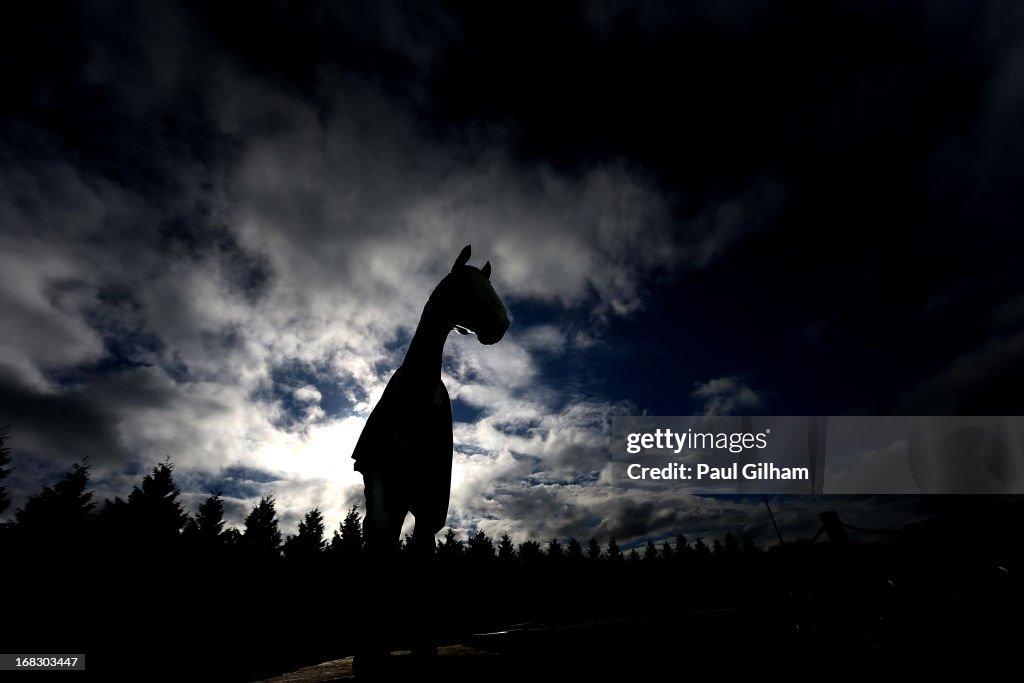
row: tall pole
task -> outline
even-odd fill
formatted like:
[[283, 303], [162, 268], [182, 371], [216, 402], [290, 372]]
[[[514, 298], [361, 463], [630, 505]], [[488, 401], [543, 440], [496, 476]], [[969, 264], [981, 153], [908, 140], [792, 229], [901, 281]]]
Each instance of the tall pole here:
[[780, 545], [784, 544], [784, 541], [771, 508], [768, 500], [766, 495], [763, 492], [762, 495], [763, 499], [769, 514], [774, 528], [779, 539]]

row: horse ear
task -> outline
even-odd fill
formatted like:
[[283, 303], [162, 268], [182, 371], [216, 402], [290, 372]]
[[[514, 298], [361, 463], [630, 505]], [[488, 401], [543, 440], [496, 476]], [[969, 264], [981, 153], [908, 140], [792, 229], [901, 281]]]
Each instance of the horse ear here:
[[452, 270], [453, 272], [458, 268], [465, 265], [468, 261], [470, 257], [471, 253], [471, 245], [466, 245], [460, 253], [453, 266]]
[[489, 279], [491, 272], [491, 266], [488, 260], [481, 270], [481, 272], [485, 278]]

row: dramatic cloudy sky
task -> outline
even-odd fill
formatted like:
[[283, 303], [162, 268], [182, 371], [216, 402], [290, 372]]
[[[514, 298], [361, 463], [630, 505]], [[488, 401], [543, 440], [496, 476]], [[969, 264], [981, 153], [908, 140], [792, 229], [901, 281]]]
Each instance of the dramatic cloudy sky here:
[[[454, 400], [456, 453], [449, 523], [457, 529], [540, 537], [616, 537], [625, 544], [681, 531], [695, 537], [744, 530], [767, 542], [771, 530], [759, 498], [702, 498], [620, 489], [606, 477], [609, 417], [620, 414], [1021, 414], [1024, 404], [1024, 279], [1020, 271], [1020, 179], [1024, 170], [1024, 12], [1014, 3], [767, 2], [685, 3], [378, 3], [36, 2], [3, 19], [0, 37], [5, 90], [0, 107], [0, 424], [10, 425], [15, 506], [78, 459], [91, 458], [98, 496], [125, 495], [142, 474], [169, 455], [189, 509], [212, 490], [222, 489], [235, 524], [261, 495], [275, 495], [286, 532], [314, 505], [335, 525], [362, 493], [349, 456], [365, 418], [403, 354], [426, 297], [465, 244], [473, 244], [473, 265], [489, 260], [513, 321], [505, 341], [489, 348], [453, 334], [446, 348], [444, 379]], [[873, 501], [781, 500], [780, 522], [795, 535], [815, 530], [814, 512], [839, 505], [864, 526], [897, 526], [919, 514], [917, 499], [880, 498]]]

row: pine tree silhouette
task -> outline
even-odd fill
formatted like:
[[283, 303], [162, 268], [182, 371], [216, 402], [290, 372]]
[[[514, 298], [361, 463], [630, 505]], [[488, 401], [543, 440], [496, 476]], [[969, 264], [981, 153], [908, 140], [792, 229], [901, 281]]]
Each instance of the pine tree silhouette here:
[[510, 562], [516, 558], [515, 548], [508, 534], [504, 533], [500, 539], [498, 547], [498, 559], [503, 562]]
[[581, 562], [584, 559], [582, 546], [575, 537], [571, 537], [568, 541], [566, 549], [566, 556], [569, 561], [575, 563]]
[[55, 548], [71, 543], [77, 545], [85, 536], [92, 520], [94, 507], [92, 491], [86, 491], [89, 481], [89, 465], [86, 461], [80, 464], [76, 462], [66, 476], [52, 487], [45, 486], [41, 492], [29, 498], [25, 505], [15, 513], [15, 523], [18, 536], [33, 545], [47, 544]]
[[527, 540], [520, 544], [518, 550], [518, 555], [521, 561], [526, 564], [534, 564], [540, 561], [544, 556], [540, 544], [532, 540]]
[[322, 514], [317, 507], [305, 514], [304, 520], [299, 522], [298, 535], [290, 536], [284, 545], [284, 556], [290, 560], [306, 563], [317, 561], [326, 545], [324, 535], [325, 529]]
[[472, 561], [488, 561], [494, 559], [494, 546], [492, 540], [481, 530], [474, 535], [469, 537], [468, 542], [468, 558]]
[[675, 555], [673, 548], [667, 540], [663, 542], [661, 550], [661, 559], [667, 562], [673, 560]]
[[444, 539], [438, 549], [438, 556], [448, 561], [452, 561], [461, 557], [463, 550], [463, 545], [462, 541], [457, 539], [456, 535], [453, 529], [449, 528], [444, 537]]
[[246, 518], [244, 523], [245, 531], [242, 537], [243, 545], [254, 559], [271, 560], [279, 558], [282, 539], [276, 515], [275, 501], [273, 496], [267, 496], [262, 498]]
[[214, 541], [222, 534], [224, 525], [224, 507], [220, 492], [213, 492], [199, 507], [195, 520], [197, 524], [199, 536], [204, 539]]
[[217, 546], [223, 545], [221, 536], [224, 524], [223, 516], [224, 510], [223, 504], [219, 492], [211, 495], [200, 505], [195, 516], [188, 516], [182, 532], [182, 537], [194, 551], [202, 553], [215, 552]]
[[588, 543], [587, 556], [587, 560], [595, 562], [601, 560], [603, 556], [600, 545], [595, 538], [591, 538]]
[[621, 562], [624, 558], [614, 538], [611, 538], [609, 542], [606, 554], [607, 559], [614, 562]]
[[243, 543], [242, 538], [243, 538], [241, 532], [237, 529], [232, 527], [222, 531], [221, 538], [225, 547], [234, 549], [241, 547]]
[[178, 499], [180, 493], [173, 481], [173, 466], [168, 460], [154, 467], [151, 473], [144, 476], [140, 485], [134, 486], [126, 501], [117, 496], [113, 501], [106, 500], [98, 518], [101, 544], [106, 553], [123, 561], [165, 562], [169, 558], [176, 557], [182, 541], [181, 533], [189, 518]]
[[637, 549], [633, 547], [628, 554], [628, 560], [631, 565], [637, 565], [641, 560], [641, 556]]
[[690, 550], [687, 539], [682, 533], [676, 536], [675, 554], [678, 558], [682, 558]]
[[658, 557], [658, 551], [656, 546], [652, 540], [648, 539], [643, 556], [645, 562], [653, 563]]
[[344, 560], [349, 560], [359, 557], [363, 549], [364, 542], [361, 519], [358, 513], [358, 506], [353, 505], [349, 510], [344, 519], [339, 525], [339, 529], [334, 532], [331, 543], [331, 551], [335, 556]]
[[6, 427], [0, 427], [0, 515], [9, 507], [11, 501], [9, 492], [3, 482], [9, 476], [10, 472], [8, 468], [10, 461], [10, 448], [6, 445], [9, 437]]
[[135, 543], [144, 550], [159, 549], [163, 552], [170, 552], [187, 520], [187, 515], [178, 499], [179, 491], [173, 481], [173, 466], [168, 460], [153, 468], [151, 474], [145, 475], [140, 486], [134, 486], [126, 503], [118, 498], [112, 503], [108, 500], [105, 512], [112, 512], [120, 518], [118, 526]]

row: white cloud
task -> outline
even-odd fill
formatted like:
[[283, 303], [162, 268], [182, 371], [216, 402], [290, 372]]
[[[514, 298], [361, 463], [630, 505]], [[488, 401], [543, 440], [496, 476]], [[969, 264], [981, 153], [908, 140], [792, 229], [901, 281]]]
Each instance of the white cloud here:
[[540, 324], [521, 330], [510, 330], [510, 337], [530, 352], [558, 354], [564, 351], [567, 345], [566, 332], [553, 324]]
[[731, 415], [746, 409], [755, 410], [761, 407], [764, 401], [764, 395], [750, 387], [741, 379], [735, 376], [726, 376], [709, 380], [703, 383], [696, 383], [691, 397], [703, 402], [703, 414], [708, 416]]

